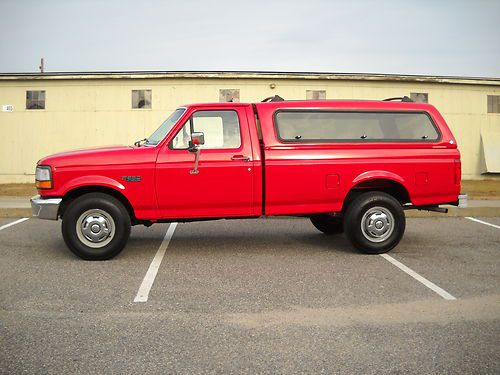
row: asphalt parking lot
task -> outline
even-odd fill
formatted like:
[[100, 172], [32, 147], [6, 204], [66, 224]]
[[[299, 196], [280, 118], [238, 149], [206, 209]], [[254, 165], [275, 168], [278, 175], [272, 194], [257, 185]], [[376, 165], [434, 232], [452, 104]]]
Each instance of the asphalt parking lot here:
[[[134, 228], [127, 248], [114, 260], [103, 262], [80, 261], [67, 250], [60, 234], [60, 223], [31, 219], [4, 228], [16, 219], [0, 219], [0, 372], [7, 374], [36, 374], [255, 373], [445, 374], [450, 373], [500, 374], [500, 217], [478, 218], [487, 224], [464, 218], [413, 218], [407, 220], [407, 231], [401, 244], [386, 257], [360, 254], [351, 248], [343, 236], [326, 236], [315, 230], [307, 219], [276, 219], [221, 221], [179, 224], [166, 236], [169, 224]], [[134, 302], [142, 292], [143, 302]], [[153, 258], [159, 266], [155, 272]]]

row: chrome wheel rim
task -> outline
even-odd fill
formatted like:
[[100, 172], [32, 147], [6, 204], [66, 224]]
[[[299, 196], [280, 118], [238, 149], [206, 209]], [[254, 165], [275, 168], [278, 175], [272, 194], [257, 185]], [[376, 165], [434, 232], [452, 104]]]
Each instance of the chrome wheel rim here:
[[361, 229], [364, 236], [369, 241], [377, 243], [385, 241], [386, 239], [390, 237], [394, 230], [394, 217], [390, 211], [386, 208], [377, 206], [378, 207], [373, 207], [366, 211], [361, 220]]
[[112, 216], [100, 209], [92, 209], [86, 211], [80, 215], [76, 223], [76, 232], [79, 240], [88, 247], [95, 248], [102, 248], [111, 242], [115, 234], [115, 224]]

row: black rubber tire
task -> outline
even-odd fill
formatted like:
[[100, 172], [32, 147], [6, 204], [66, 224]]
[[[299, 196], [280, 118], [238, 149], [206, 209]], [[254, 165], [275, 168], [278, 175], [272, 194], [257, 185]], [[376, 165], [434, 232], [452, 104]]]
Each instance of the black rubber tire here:
[[324, 233], [330, 235], [339, 234], [343, 232], [343, 220], [340, 218], [336, 218], [326, 214], [321, 215], [317, 215], [310, 217], [311, 222], [315, 228]]
[[[122, 251], [126, 244], [130, 235], [131, 225], [130, 215], [122, 203], [117, 199], [107, 194], [101, 193], [89, 193], [83, 195], [72, 201], [66, 209], [64, 213], [62, 224], [62, 233], [65, 243], [71, 251], [81, 259], [95, 261], [111, 259]], [[115, 234], [112, 240], [108, 244], [101, 248], [93, 248], [86, 245], [79, 240], [76, 231], [76, 223], [81, 214], [90, 209], [100, 209], [104, 211], [113, 218], [115, 227]]]
[[[401, 203], [389, 194], [383, 192], [373, 191], [364, 193], [357, 197], [348, 207], [345, 213], [344, 220], [344, 230], [347, 237], [355, 248], [364, 253], [371, 254], [380, 254], [388, 252], [398, 244], [403, 236], [405, 229], [405, 215]], [[371, 208], [377, 206], [385, 208], [391, 212], [394, 218], [394, 229], [392, 233], [388, 238], [381, 242], [373, 242], [366, 238], [361, 228], [361, 222], [364, 214]]]

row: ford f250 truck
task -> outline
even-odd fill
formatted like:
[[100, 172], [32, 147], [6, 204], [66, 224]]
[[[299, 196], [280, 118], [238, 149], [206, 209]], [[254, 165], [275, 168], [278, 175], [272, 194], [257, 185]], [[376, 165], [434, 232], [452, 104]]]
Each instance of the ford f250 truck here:
[[387, 252], [399, 243], [405, 230], [405, 209], [421, 209], [446, 212], [439, 204], [464, 205], [467, 197], [460, 194], [461, 170], [460, 154], [455, 140], [443, 117], [432, 105], [410, 102], [407, 97], [384, 101], [285, 101], [277, 96], [256, 104], [232, 103], [194, 104], [177, 108], [150, 137], [131, 146], [117, 146], [65, 152], [40, 159], [36, 168], [36, 185], [40, 195], [32, 198], [33, 215], [43, 219], [62, 220], [62, 235], [69, 249], [84, 260], [102, 260], [114, 257], [126, 246], [132, 225], [166, 222], [185, 222], [212, 219], [254, 218], [276, 215], [309, 217], [314, 227], [326, 234], [345, 233], [352, 244], [363, 253], [377, 254]]

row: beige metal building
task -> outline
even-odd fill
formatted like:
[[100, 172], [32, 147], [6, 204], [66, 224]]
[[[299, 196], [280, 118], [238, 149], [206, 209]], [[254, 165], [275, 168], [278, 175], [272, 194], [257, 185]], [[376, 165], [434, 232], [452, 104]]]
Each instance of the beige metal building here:
[[54, 73], [32, 74], [0, 74], [0, 136], [2, 144], [0, 151], [0, 183], [33, 182], [36, 161], [43, 156], [64, 150], [112, 144], [130, 144], [149, 135], [176, 107], [184, 103], [228, 101], [257, 102], [266, 97], [277, 94], [287, 99], [381, 99], [406, 95], [418, 101], [427, 101], [437, 107], [444, 116], [455, 135], [462, 153], [463, 179], [500, 178], [500, 78], [443, 77], [366, 74], [269, 73], [255, 72], [114, 72], [110, 73]]

